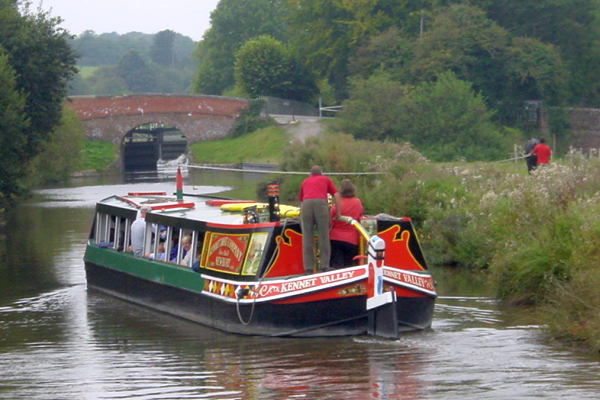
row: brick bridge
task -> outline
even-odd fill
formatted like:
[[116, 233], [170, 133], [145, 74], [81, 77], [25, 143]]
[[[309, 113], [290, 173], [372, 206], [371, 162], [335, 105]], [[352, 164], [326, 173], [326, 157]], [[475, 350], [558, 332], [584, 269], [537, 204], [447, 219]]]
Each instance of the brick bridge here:
[[86, 138], [111, 142], [120, 146], [125, 135], [138, 126], [150, 123], [161, 123], [167, 126], [173, 126], [183, 133], [188, 141], [192, 143], [224, 137], [230, 130], [241, 109], [247, 108], [247, 101], [243, 99], [217, 96], [201, 95], [178, 95], [140, 94], [139, 95], [111, 96], [72, 96], [67, 99], [66, 106], [72, 108], [77, 114], [85, 129]]

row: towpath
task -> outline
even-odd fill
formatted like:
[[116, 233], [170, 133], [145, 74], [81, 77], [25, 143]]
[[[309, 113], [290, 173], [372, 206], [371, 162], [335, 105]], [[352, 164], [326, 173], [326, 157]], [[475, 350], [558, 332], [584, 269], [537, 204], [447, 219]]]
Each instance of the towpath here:
[[308, 138], [315, 136], [322, 132], [324, 128], [318, 117], [295, 116], [283, 115], [271, 115], [280, 125], [282, 127], [292, 134], [293, 138], [303, 142]]

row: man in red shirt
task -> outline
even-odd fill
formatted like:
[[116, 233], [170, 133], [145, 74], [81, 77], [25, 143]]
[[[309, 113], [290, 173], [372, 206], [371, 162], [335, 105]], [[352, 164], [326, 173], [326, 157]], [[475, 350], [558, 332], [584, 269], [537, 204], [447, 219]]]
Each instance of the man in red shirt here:
[[540, 137], [540, 143], [535, 146], [530, 153], [536, 155], [537, 159], [536, 165], [544, 164], [548, 164], [551, 158], [552, 152], [549, 146], [545, 144], [545, 139]]
[[316, 224], [319, 241], [319, 252], [320, 266], [323, 271], [329, 269], [330, 255], [331, 252], [329, 234], [329, 223], [330, 219], [327, 195], [333, 195], [336, 206], [336, 218], [341, 217], [340, 195], [332, 181], [327, 177], [323, 176], [320, 167], [316, 165], [311, 168], [310, 176], [303, 181], [300, 188], [299, 197], [301, 204], [301, 212], [300, 216], [303, 242], [302, 241], [303, 253], [303, 263], [305, 273], [312, 273], [314, 268], [314, 228]]

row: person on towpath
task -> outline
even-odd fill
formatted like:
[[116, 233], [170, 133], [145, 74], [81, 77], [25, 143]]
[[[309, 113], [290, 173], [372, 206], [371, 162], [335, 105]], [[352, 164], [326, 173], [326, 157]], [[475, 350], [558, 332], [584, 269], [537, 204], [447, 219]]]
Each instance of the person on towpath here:
[[540, 142], [538, 138], [532, 137], [526, 144], [524, 150], [525, 158], [528, 171], [529, 174], [534, 169], [535, 169], [537, 163], [537, 159], [536, 155], [531, 153], [534, 147]]
[[537, 157], [536, 167], [539, 165], [545, 165], [549, 164], [550, 160], [551, 160], [552, 152], [549, 146], [545, 144], [545, 139], [540, 137], [540, 143], [535, 146], [531, 152], [533, 154]]

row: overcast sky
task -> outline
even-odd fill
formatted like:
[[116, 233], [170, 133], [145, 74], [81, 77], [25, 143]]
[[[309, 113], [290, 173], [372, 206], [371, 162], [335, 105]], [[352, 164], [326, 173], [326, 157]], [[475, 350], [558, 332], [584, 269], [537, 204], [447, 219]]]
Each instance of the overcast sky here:
[[216, 7], [220, 0], [33, 0], [33, 10], [40, 3], [42, 9], [50, 12], [52, 16], [59, 16], [64, 20], [61, 26], [76, 36], [86, 30], [93, 30], [98, 34], [110, 32], [115, 32], [122, 34], [134, 31], [139, 32], [153, 34], [166, 29], [191, 37], [195, 41], [201, 40], [203, 34], [210, 26], [210, 14]]

